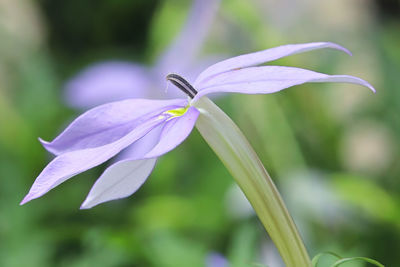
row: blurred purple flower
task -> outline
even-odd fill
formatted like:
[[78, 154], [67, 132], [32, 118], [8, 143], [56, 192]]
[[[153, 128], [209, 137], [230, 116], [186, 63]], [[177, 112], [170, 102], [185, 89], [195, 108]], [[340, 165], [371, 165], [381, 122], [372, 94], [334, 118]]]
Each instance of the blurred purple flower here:
[[226, 258], [222, 255], [218, 253], [211, 253], [207, 256], [206, 261], [206, 267], [229, 267], [229, 263]]
[[179, 73], [191, 80], [203, 67], [193, 64], [194, 59], [203, 43], [208, 30], [219, 5], [220, 0], [195, 0], [188, 15], [188, 18], [181, 32], [168, 48], [159, 58], [153, 66], [148, 66], [137, 63], [115, 61], [103, 62], [90, 66], [66, 83], [65, 88], [65, 98], [68, 105], [77, 108], [89, 108], [109, 102], [131, 98], [153, 98], [151, 99], [170, 97], [168, 98], [185, 97], [179, 90], [172, 90], [166, 93], [160, 90], [164, 85], [165, 77], [168, 73], [173, 72]]
[[344, 47], [331, 43], [320, 42], [303, 44], [287, 45], [239, 56], [222, 61], [209, 67], [198, 76], [193, 87], [181, 77], [175, 74], [169, 74], [167, 78], [190, 97], [189, 99], [156, 100], [140, 99], [129, 99], [102, 105], [88, 111], [73, 121], [67, 129], [51, 142], [41, 141], [45, 148], [57, 156], [42, 172], [34, 183], [30, 191], [21, 204], [42, 196], [57, 185], [78, 174], [105, 162], [132, 144], [136, 145], [135, 150], [124, 159], [121, 159], [109, 167], [95, 183], [81, 208], [90, 208], [100, 203], [111, 200], [126, 197], [134, 193], [144, 182], [150, 174], [158, 157], [173, 149], [186, 139], [195, 125], [197, 118], [201, 112], [207, 112], [196, 107], [196, 102], [202, 97], [209, 94], [223, 92], [229, 92], [251, 94], [266, 94], [276, 92], [292, 86], [310, 82], [343, 82], [363, 85], [375, 92], [374, 88], [367, 82], [359, 78], [346, 75], [329, 75], [299, 68], [280, 66], [255, 66], [260, 64], [286, 56], [321, 48], [333, 48], [349, 53]]

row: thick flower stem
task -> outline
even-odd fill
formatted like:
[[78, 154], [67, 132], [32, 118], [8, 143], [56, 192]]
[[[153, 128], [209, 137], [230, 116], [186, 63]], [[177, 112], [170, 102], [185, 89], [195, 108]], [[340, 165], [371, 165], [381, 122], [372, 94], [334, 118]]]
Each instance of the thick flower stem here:
[[194, 104], [201, 112], [196, 124], [197, 128], [203, 137], [222, 161], [234, 178], [248, 199], [278, 250], [287, 267], [312, 267], [311, 262], [305, 247], [294, 223], [278, 191], [263, 165], [243, 134], [231, 119], [208, 98], [204, 97]]

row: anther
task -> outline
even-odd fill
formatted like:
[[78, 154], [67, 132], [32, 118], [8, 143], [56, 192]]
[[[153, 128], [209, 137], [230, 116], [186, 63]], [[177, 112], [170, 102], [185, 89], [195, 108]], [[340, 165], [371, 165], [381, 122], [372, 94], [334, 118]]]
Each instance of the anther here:
[[197, 93], [197, 92], [192, 85], [179, 75], [171, 73], [166, 76], [167, 81], [168, 80], [176, 86], [182, 91], [186, 94], [191, 98], [195, 98], [194, 97]]

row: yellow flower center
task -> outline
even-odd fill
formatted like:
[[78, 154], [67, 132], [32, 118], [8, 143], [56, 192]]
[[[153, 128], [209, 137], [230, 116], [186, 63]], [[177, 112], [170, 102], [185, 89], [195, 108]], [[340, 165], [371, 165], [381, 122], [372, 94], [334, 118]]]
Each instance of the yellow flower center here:
[[188, 106], [180, 108], [169, 110], [164, 112], [163, 114], [170, 115], [171, 117], [167, 119], [169, 120], [177, 117], [183, 116], [186, 113], [189, 108], [189, 104]]

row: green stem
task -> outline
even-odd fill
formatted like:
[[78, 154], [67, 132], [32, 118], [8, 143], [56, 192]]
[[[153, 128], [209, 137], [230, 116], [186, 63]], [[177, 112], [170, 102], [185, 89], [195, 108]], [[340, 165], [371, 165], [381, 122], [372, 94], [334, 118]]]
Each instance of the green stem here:
[[206, 141], [222, 161], [234, 178], [248, 199], [278, 250], [287, 267], [311, 267], [311, 261], [295, 225], [276, 187], [256, 154], [242, 133], [232, 120], [208, 98], [204, 97], [194, 104], [201, 112], [196, 124], [198, 130]]

